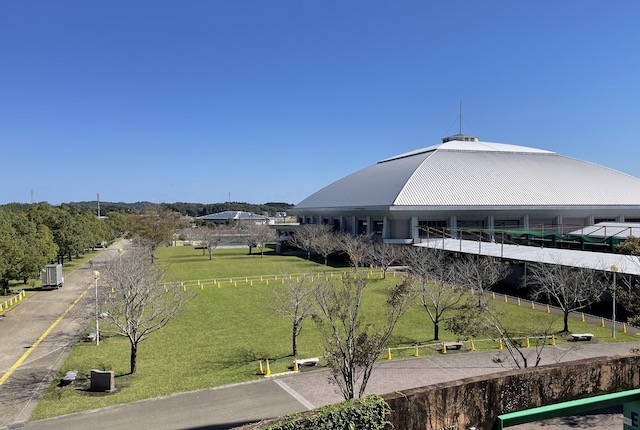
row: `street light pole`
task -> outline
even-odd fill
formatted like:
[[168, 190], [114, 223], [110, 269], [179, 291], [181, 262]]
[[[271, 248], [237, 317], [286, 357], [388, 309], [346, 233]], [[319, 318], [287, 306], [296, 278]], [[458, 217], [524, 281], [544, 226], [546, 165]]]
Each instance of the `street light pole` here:
[[613, 307], [612, 308], [612, 338], [616, 338], [616, 276], [618, 269], [617, 265], [613, 265], [609, 268], [613, 273], [612, 296]]
[[98, 347], [99, 343], [99, 319], [98, 296], [98, 280], [100, 276], [100, 274], [97, 270], [93, 270], [93, 274], [95, 282], [95, 312], [96, 334], [96, 344]]

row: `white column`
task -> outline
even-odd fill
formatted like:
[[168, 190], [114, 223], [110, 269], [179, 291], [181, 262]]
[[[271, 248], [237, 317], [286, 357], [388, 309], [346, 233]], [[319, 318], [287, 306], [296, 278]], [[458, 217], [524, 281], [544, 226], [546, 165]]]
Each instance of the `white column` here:
[[419, 241], [418, 221], [418, 217], [417, 216], [413, 216], [410, 220], [410, 233], [412, 240], [413, 238], [414, 243], [418, 243]]
[[522, 228], [526, 230], [530, 229], [529, 228], [529, 215], [527, 214], [525, 214], [521, 219]]
[[390, 237], [390, 227], [388, 218], [385, 215], [383, 218], [383, 223], [382, 238], [385, 239], [389, 239]]

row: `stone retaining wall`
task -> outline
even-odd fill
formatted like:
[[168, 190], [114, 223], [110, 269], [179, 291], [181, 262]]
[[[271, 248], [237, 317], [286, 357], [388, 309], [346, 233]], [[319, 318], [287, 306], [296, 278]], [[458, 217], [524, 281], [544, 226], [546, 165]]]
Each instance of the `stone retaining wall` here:
[[474, 426], [480, 430], [488, 430], [492, 428], [498, 415], [530, 408], [618, 391], [638, 388], [640, 384], [640, 356], [635, 354], [601, 357], [526, 369], [513, 370], [496, 374], [476, 377], [393, 393], [383, 396], [393, 411], [389, 419], [396, 429], [413, 430], [469, 429]]

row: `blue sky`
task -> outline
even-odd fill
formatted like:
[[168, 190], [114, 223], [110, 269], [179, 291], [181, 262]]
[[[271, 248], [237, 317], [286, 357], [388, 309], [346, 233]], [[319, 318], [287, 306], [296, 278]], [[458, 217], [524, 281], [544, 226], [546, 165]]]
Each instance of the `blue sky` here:
[[465, 131], [483, 140], [542, 148], [639, 176], [640, 132], [640, 2], [575, 0], [497, 1], [269, 1], [265, 0], [221, 1], [86, 1], [6, 1], [0, 3], [0, 93], [1, 203], [40, 201], [55, 203], [95, 199], [98, 192], [102, 201], [203, 202], [244, 201], [254, 203], [277, 201], [296, 203], [337, 179], [393, 155], [438, 143], [443, 136], [458, 132], [458, 105], [462, 99]]

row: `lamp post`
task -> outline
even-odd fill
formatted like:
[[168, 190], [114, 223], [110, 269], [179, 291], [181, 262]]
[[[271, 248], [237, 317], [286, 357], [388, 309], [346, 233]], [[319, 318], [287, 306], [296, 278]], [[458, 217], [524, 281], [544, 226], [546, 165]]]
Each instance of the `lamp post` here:
[[610, 267], [611, 272], [613, 272], [612, 295], [612, 300], [613, 304], [612, 311], [612, 338], [616, 338], [616, 274], [619, 269], [615, 264]]
[[96, 344], [98, 347], [99, 343], [99, 326], [98, 293], [98, 280], [100, 276], [100, 274], [97, 270], [93, 270], [93, 274], [95, 282], [95, 312], [96, 334]]

